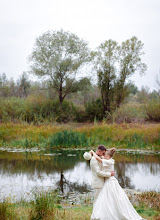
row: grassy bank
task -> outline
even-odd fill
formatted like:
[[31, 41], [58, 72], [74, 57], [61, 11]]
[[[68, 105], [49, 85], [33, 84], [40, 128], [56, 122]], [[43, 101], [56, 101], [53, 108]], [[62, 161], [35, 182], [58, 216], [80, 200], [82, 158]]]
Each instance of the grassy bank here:
[[2, 123], [0, 126], [0, 146], [7, 147], [16, 147], [31, 148], [36, 147], [49, 148], [86, 148], [91, 146], [95, 147], [100, 144], [104, 144], [108, 147], [125, 148], [150, 149], [155, 150], [160, 150], [160, 124], [108, 124], [104, 123], [72, 124], [55, 124], [43, 125], [22, 124], [6, 123]]
[[[56, 192], [50, 190], [46, 192], [38, 192], [34, 193], [34, 199], [29, 202], [22, 200], [19, 202], [12, 203], [7, 200], [0, 203], [0, 219], [30, 220], [34, 220], [41, 219], [46, 220], [53, 219], [58, 220], [63, 219], [67, 220], [70, 219], [85, 220], [89, 220], [92, 212], [92, 202], [87, 200], [83, 200], [83, 205], [71, 205], [64, 203], [59, 197]], [[160, 193], [153, 192], [147, 193], [143, 193], [138, 196], [135, 201], [139, 205], [135, 206], [138, 213], [143, 217], [148, 219], [160, 219], [159, 206], [160, 208]]]

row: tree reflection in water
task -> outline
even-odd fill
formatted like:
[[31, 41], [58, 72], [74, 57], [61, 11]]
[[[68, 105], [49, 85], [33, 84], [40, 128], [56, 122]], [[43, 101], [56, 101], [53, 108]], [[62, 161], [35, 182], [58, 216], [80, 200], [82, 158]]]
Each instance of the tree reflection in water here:
[[[4, 192], [8, 191], [8, 194], [13, 191], [23, 194], [27, 190], [31, 189], [36, 186], [45, 186], [43, 187], [51, 186], [59, 189], [61, 193], [76, 192], [80, 192], [80, 193], [89, 191], [91, 188], [90, 184], [91, 180], [91, 173], [89, 165], [89, 162], [84, 160], [83, 156], [84, 150], [56, 150], [50, 150], [49, 152], [33, 153], [18, 153], [4, 152], [0, 151], [0, 178], [1, 180], [0, 185], [0, 189], [4, 189]], [[124, 188], [141, 188], [141, 186], [134, 184], [133, 179], [135, 174], [142, 175], [138, 169], [140, 168], [143, 173], [148, 177], [151, 177], [152, 181], [152, 188], [154, 188], [153, 184], [158, 185], [155, 181], [160, 180], [160, 155], [152, 155], [130, 154], [125, 153], [121, 152], [116, 154], [114, 158], [116, 162], [115, 164], [116, 176], [120, 184]], [[144, 187], [150, 183], [144, 182]], [[11, 185], [16, 181], [17, 186]], [[25, 180], [25, 187], [23, 184]], [[147, 187], [150, 188], [149, 184]], [[142, 182], [144, 181], [142, 177]], [[46, 153], [47, 155], [43, 155]]]
[[131, 179], [127, 176], [125, 172], [126, 170], [126, 163], [124, 162], [119, 162], [118, 164], [118, 161], [115, 165], [116, 175], [116, 179], [117, 177], [118, 181], [122, 188], [128, 188], [133, 189], [135, 188], [133, 184], [131, 184]]

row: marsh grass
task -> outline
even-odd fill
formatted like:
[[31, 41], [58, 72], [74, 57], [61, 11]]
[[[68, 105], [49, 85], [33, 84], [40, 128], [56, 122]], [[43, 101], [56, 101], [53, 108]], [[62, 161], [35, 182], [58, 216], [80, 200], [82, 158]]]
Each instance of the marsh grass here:
[[49, 143], [50, 147], [84, 147], [89, 146], [89, 139], [86, 135], [85, 133], [82, 133], [70, 130], [64, 130], [55, 134], [50, 138]]
[[0, 203], [0, 219], [2, 220], [6, 220], [7, 218], [7, 213], [8, 203], [4, 198], [3, 202]]
[[144, 205], [145, 206], [150, 207], [150, 208], [155, 210], [160, 211], [160, 192], [150, 191], [152, 192], [144, 192], [138, 195], [137, 196], [136, 198], [138, 202]]
[[36, 190], [33, 192], [34, 198], [34, 199], [31, 203], [33, 208], [30, 214], [30, 220], [39, 220], [44, 219], [49, 215], [52, 213], [52, 216], [56, 207], [56, 205], [58, 201], [57, 193], [55, 191], [51, 190], [45, 191], [40, 191]]
[[128, 148], [144, 148], [150, 144], [146, 141], [148, 140], [144, 140], [144, 136], [139, 134], [139, 135], [136, 133], [135, 133], [130, 137], [128, 137], [126, 141], [126, 146], [127, 144]]
[[100, 144], [104, 144], [108, 147], [124, 148], [151, 149], [160, 150], [160, 124], [125, 124], [127, 123], [119, 124], [107, 124], [103, 123], [81, 124], [67, 124], [43, 125], [45, 124], [34, 126], [36, 125], [22, 124], [16, 124], [10, 123], [6, 124], [2, 123], [0, 127], [0, 146], [7, 147], [22, 147], [27, 149], [35, 147], [44, 148], [60, 148], [58, 147], [65, 148], [75, 148], [73, 147], [79, 148], [92, 146], [95, 147]]

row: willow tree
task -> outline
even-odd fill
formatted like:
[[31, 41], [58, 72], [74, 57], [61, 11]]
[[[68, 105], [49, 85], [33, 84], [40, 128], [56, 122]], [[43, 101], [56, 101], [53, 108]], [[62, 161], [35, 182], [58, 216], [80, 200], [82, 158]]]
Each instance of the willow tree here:
[[36, 42], [29, 60], [31, 63], [31, 72], [37, 76], [41, 78], [42, 77], [47, 76], [51, 86], [56, 92], [59, 98], [60, 105], [61, 105], [67, 94], [71, 93], [72, 86], [76, 76], [77, 72], [82, 65], [88, 61], [89, 51], [87, 43], [74, 34], [69, 32], [61, 31], [49, 31], [43, 34], [37, 38]]

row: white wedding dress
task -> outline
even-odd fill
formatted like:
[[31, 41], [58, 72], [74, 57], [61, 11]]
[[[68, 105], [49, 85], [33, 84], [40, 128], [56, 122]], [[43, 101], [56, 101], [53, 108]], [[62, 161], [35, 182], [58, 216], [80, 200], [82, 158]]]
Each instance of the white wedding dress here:
[[[127, 196], [124, 191], [119, 184], [116, 178], [112, 176], [106, 180], [102, 189], [95, 203], [93, 208], [93, 212], [91, 216], [91, 220], [141, 220], [143, 219], [136, 211], [130, 202]], [[102, 159], [103, 171], [113, 171], [114, 169], [114, 162], [116, 162], [112, 159], [106, 160], [107, 159]]]

